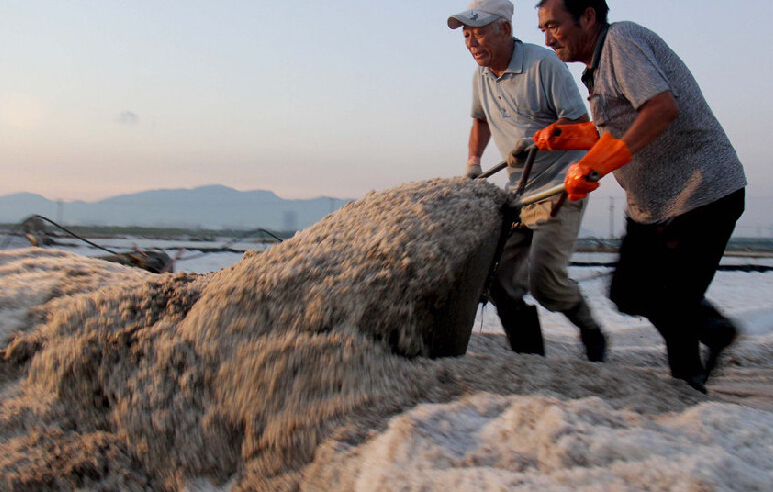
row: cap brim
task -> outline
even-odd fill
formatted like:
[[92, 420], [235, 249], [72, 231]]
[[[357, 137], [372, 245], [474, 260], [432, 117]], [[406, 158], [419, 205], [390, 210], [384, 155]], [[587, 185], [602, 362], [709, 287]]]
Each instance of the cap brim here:
[[482, 27], [489, 24], [494, 21], [499, 17], [498, 15], [486, 13], [479, 10], [469, 10], [449, 17], [447, 23], [451, 29], [456, 29], [463, 26], [474, 27]]

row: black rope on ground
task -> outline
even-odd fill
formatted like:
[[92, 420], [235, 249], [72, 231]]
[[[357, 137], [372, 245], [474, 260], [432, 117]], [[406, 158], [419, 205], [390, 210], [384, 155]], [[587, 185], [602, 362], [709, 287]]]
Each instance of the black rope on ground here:
[[257, 232], [262, 232], [273, 238], [279, 242], [282, 242], [283, 240], [266, 229], [262, 228], [258, 228], [246, 232], [230, 240], [221, 246], [219, 249], [202, 252], [185, 257], [179, 257], [175, 258], [175, 261], [186, 261], [199, 258], [211, 253], [215, 252], [230, 251], [230, 246], [242, 239], [248, 237]]
[[99, 245], [85, 238], [79, 236], [73, 232], [66, 228], [58, 224], [52, 220], [43, 216], [37, 215], [33, 217], [36, 217], [46, 221], [65, 232], [69, 234], [73, 237], [82, 241], [98, 249], [108, 252], [112, 254], [119, 254], [119, 253], [108, 248]]
[[[10, 234], [8, 234], [0, 249], [6, 249], [12, 237], [16, 235], [18, 232], [28, 220], [38, 218], [49, 223], [55, 227], [65, 232], [74, 238], [82, 241], [100, 250], [105, 251], [114, 255], [120, 255], [121, 253], [99, 245], [77, 234], [47, 217], [39, 215], [31, 215], [18, 224]], [[199, 258], [212, 252], [223, 251], [228, 251], [230, 246], [242, 239], [250, 236], [257, 232], [261, 232], [281, 243], [283, 240], [265, 228], [258, 228], [246, 232], [228, 241], [217, 250], [204, 252], [186, 257], [180, 258], [175, 258], [175, 261], [182, 261]]]
[[119, 254], [118, 252], [108, 249], [90, 241], [78, 235], [65, 227], [60, 225], [54, 221], [44, 216], [38, 215], [33, 215], [26, 218], [7, 236], [7, 238], [0, 249], [4, 249], [10, 241], [10, 238], [17, 233], [24, 223], [31, 219], [38, 218], [51, 224], [57, 228], [65, 232], [75, 238], [85, 242], [90, 245], [96, 248], [110, 253], [115, 255]]

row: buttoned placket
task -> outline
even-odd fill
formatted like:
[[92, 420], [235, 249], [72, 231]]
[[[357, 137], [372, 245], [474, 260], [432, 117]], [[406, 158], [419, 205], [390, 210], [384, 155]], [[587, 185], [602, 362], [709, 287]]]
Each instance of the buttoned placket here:
[[507, 108], [503, 101], [503, 93], [501, 83], [504, 80], [501, 75], [500, 77], [497, 77], [496, 81], [497, 97], [499, 101], [499, 106], [502, 116], [509, 119], [510, 115], [508, 113]]
[[496, 91], [497, 105], [500, 111], [502, 117], [507, 118], [511, 118], [511, 115], [509, 114], [505, 103], [504, 92], [501, 84], [507, 80], [505, 76], [507, 72], [504, 73], [499, 77], [488, 69], [487, 76], [493, 79]]

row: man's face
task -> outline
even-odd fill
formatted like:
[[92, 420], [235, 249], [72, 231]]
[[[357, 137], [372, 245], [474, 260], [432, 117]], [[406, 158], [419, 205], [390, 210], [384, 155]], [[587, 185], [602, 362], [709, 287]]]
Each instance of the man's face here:
[[463, 30], [466, 46], [479, 66], [505, 70], [510, 62], [512, 39], [508, 28], [509, 24], [505, 24], [500, 27], [493, 23], [482, 27], [472, 27], [464, 26]]
[[539, 28], [545, 33], [545, 45], [555, 50], [558, 58], [566, 62], [580, 61], [590, 64], [595, 44], [595, 14], [591, 20], [588, 15], [582, 15], [578, 22], [574, 20], [569, 12], [565, 9], [563, 0], [549, 0], [538, 9]]

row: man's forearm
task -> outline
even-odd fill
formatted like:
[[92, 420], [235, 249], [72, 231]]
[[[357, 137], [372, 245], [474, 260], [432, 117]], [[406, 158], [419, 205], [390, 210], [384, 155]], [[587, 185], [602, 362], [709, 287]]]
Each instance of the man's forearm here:
[[468, 149], [468, 163], [470, 158], [480, 158], [489, 142], [491, 135], [490, 129], [486, 120], [477, 118], [472, 121], [473, 122], [470, 134]]
[[665, 131], [679, 114], [678, 104], [670, 90], [654, 96], [639, 108], [638, 115], [631, 126], [622, 137], [628, 148], [632, 154], [650, 144]]

